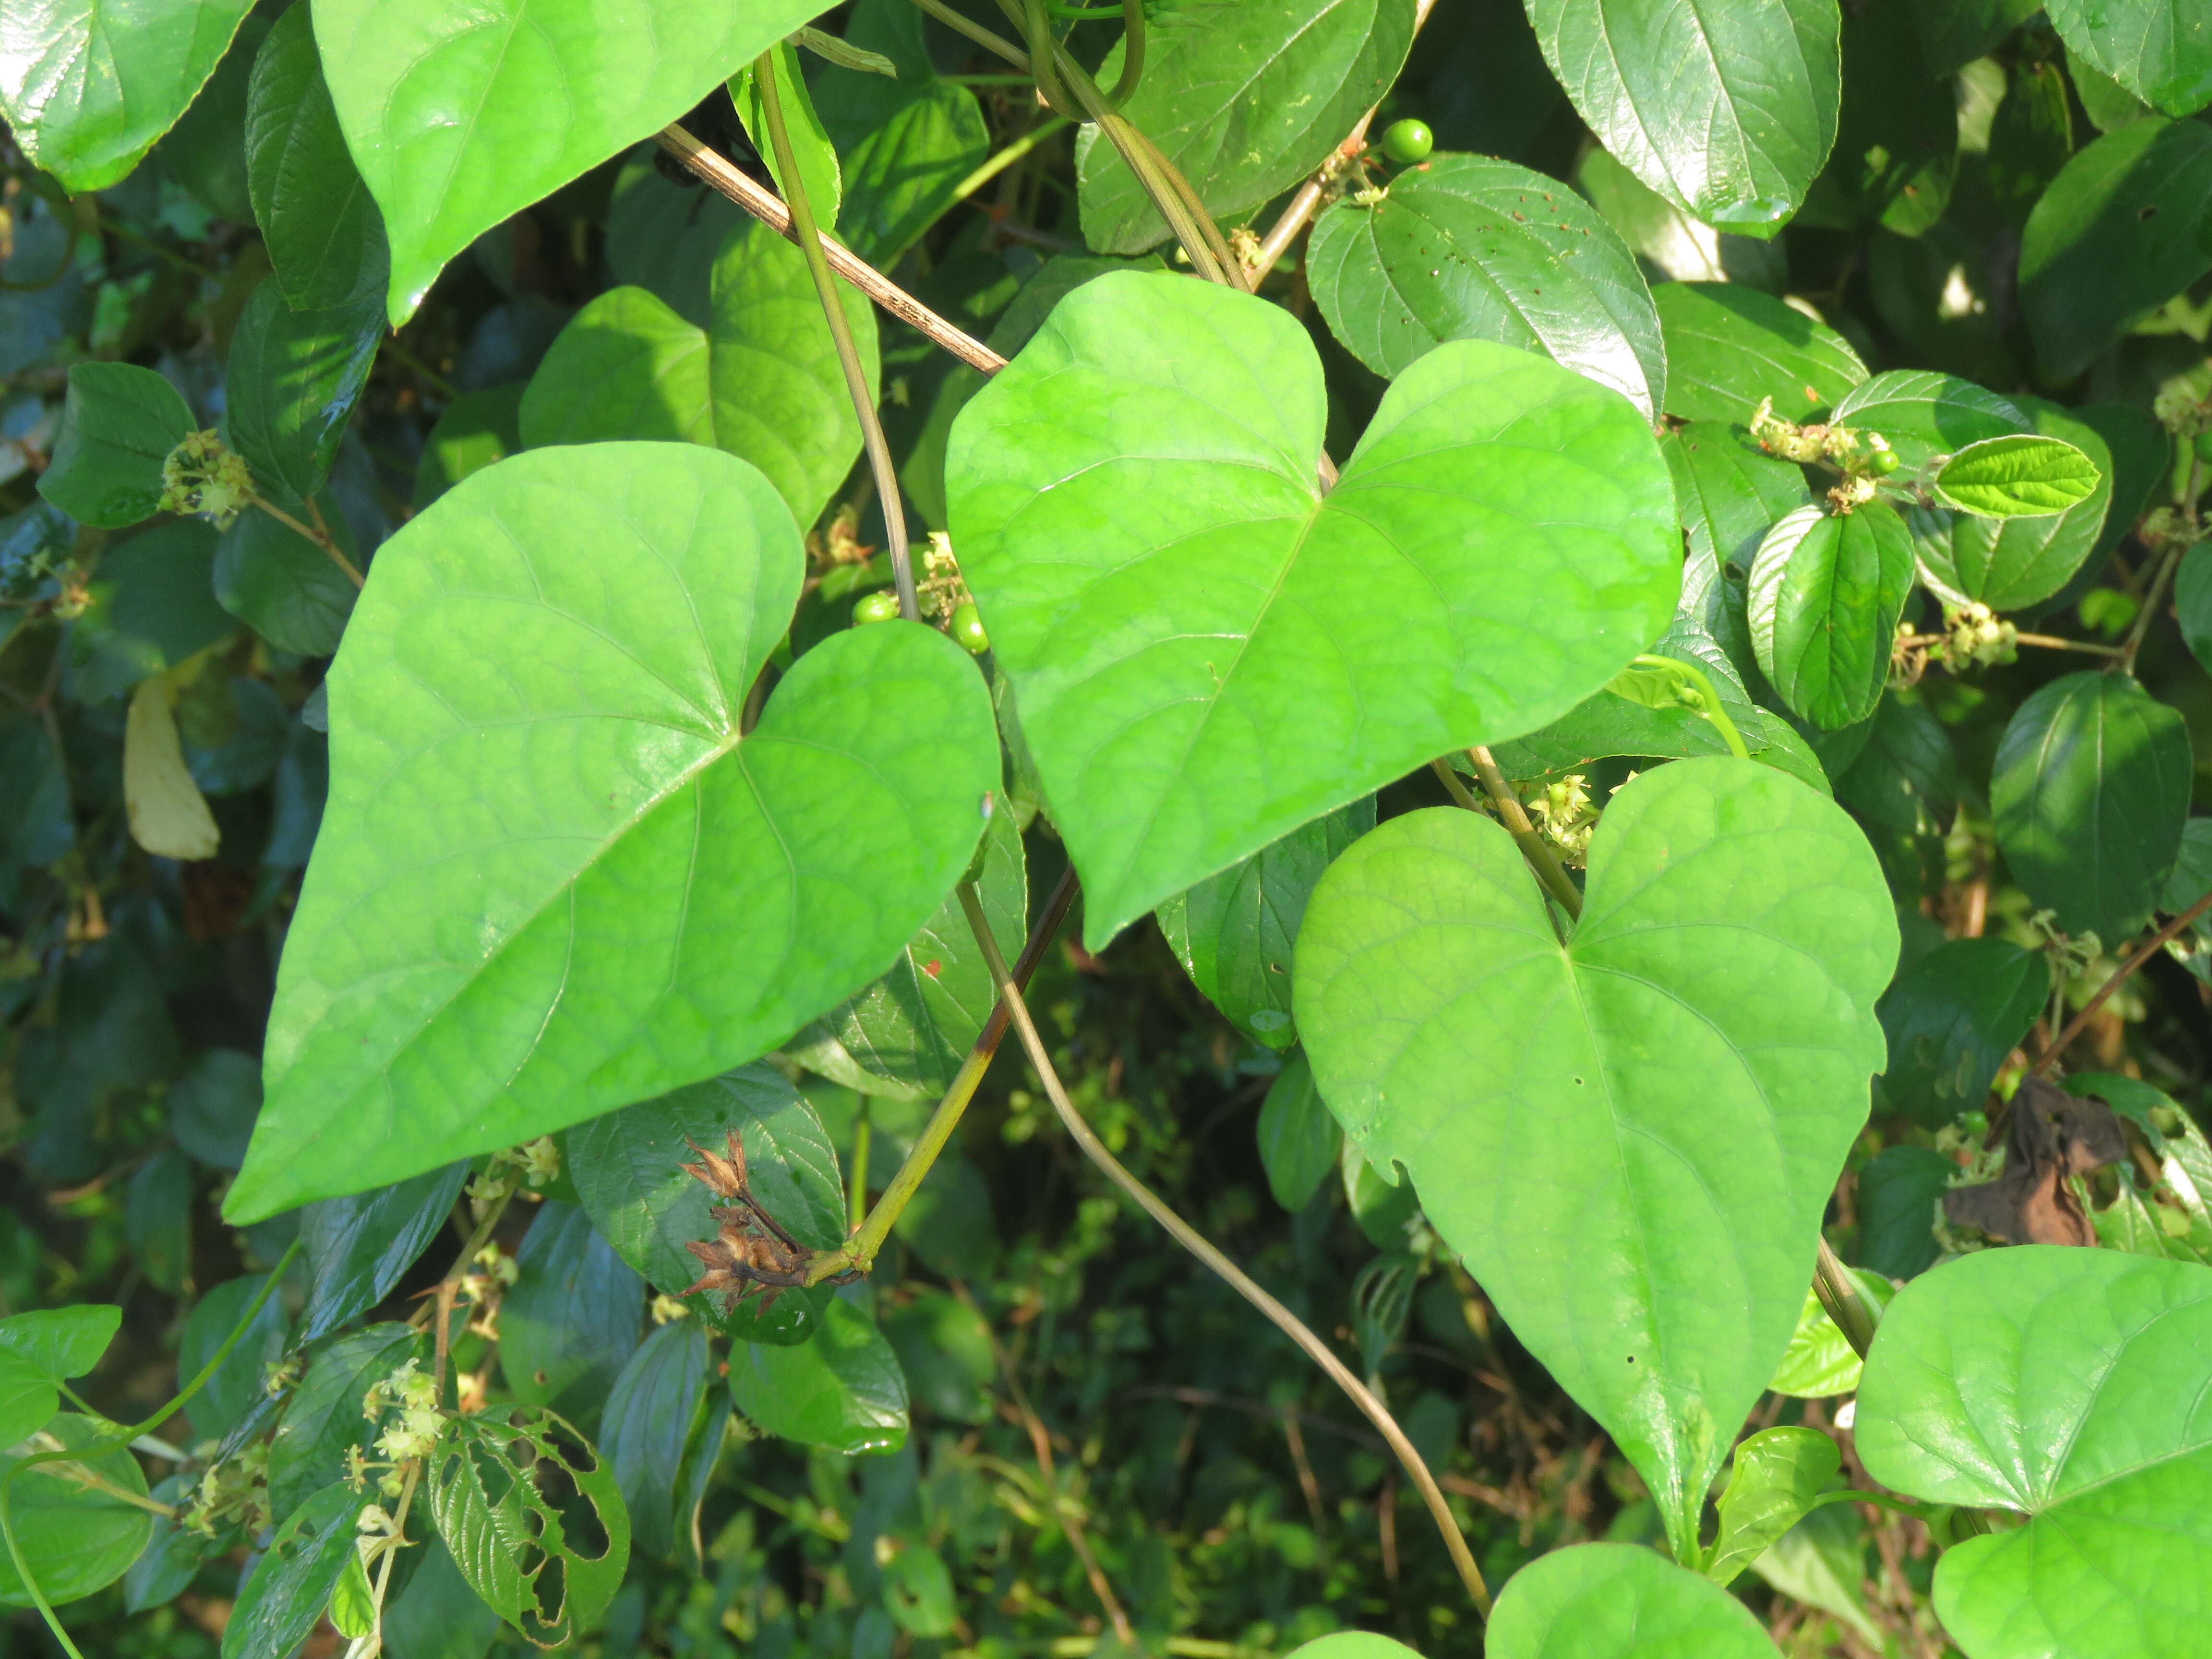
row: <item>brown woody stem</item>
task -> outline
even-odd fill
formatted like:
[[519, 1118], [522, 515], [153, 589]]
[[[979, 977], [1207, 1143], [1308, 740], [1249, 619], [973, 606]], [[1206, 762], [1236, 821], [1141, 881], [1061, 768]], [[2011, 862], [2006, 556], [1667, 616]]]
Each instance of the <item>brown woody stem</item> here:
[[2212, 892], [2207, 895], [2160, 927], [2097, 991], [2033, 1066], [2033, 1073], [2045, 1075], [2117, 990], [2166, 944], [2212, 907]]

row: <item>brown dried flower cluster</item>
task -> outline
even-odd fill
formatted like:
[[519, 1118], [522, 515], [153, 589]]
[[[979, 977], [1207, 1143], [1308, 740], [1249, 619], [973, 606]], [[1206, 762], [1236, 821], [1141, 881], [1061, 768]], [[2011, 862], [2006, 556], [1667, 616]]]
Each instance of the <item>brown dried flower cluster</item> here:
[[733, 1129], [727, 1137], [727, 1157], [718, 1155], [686, 1139], [702, 1162], [680, 1165], [718, 1197], [731, 1201], [709, 1210], [719, 1228], [716, 1237], [685, 1245], [707, 1271], [682, 1294], [722, 1292], [726, 1311], [756, 1291], [763, 1291], [763, 1311], [772, 1306], [782, 1290], [804, 1286], [809, 1253], [754, 1200], [748, 1185], [745, 1156], [738, 1133]]

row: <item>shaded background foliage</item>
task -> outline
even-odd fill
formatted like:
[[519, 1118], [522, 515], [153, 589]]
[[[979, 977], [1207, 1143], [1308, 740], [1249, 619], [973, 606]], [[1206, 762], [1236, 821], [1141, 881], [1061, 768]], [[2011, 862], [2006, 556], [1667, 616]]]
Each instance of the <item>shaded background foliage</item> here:
[[[0, 292], [0, 1297], [7, 1311], [111, 1300], [125, 1331], [81, 1391], [98, 1409], [135, 1419], [211, 1352], [295, 1237], [309, 1255], [173, 1439], [161, 1496], [181, 1498], [227, 1436], [267, 1429], [262, 1369], [303, 1341], [402, 1352], [390, 1324], [446, 1272], [461, 1171], [401, 1183], [368, 1211], [297, 1212], [234, 1231], [216, 1206], [243, 1156], [284, 921], [313, 840], [327, 772], [319, 686], [352, 592], [323, 556], [257, 514], [222, 532], [193, 519], [103, 531], [72, 524], [37, 495], [74, 364], [130, 363], [159, 371], [198, 427], [261, 420], [308, 434], [295, 491], [356, 561], [465, 473], [538, 440], [558, 417], [548, 355], [578, 348], [564, 329], [619, 287], [648, 289], [672, 336], [716, 319], [715, 258], [752, 234], [728, 205], [644, 148], [607, 161], [479, 238], [381, 342], [368, 252], [311, 294], [271, 280], [272, 210], [246, 152], [283, 129], [256, 126], [256, 55], [304, 33], [304, 5], [255, 7], [187, 117], [126, 178], [71, 198], [10, 147]], [[1229, 1292], [1108, 1196], [1010, 1058], [862, 1290], [817, 1317], [872, 1319], [896, 1363], [872, 1385], [887, 1405], [861, 1439], [851, 1423], [791, 1413], [820, 1379], [750, 1383], [649, 1291], [589, 1224], [585, 1176], [563, 1173], [506, 1215], [491, 1278], [507, 1273], [495, 1340], [466, 1338], [456, 1357], [486, 1396], [548, 1405], [597, 1429], [636, 1523], [636, 1554], [602, 1628], [578, 1652], [1080, 1655], [1117, 1642], [1101, 1583], [1146, 1649], [1190, 1659], [1282, 1651], [1343, 1626], [1387, 1630], [1441, 1656], [1478, 1649], [1442, 1548], [1362, 1423]], [[2019, 607], [2052, 635], [2106, 646], [2130, 641], [2154, 560], [2126, 532], [2203, 444], [2151, 417], [2212, 397], [2212, 140], [2201, 117], [2166, 122], [2017, 5], [1846, 3], [1838, 136], [1803, 209], [1774, 239], [1717, 233], [1597, 147], [1517, 5], [1439, 0], [1380, 117], [1419, 116], [1443, 151], [1491, 155], [1558, 180], [1566, 234], [1608, 225], [1650, 283], [1731, 283], [1717, 302], [1767, 319], [1812, 312], [1869, 369], [1940, 369], [2009, 393], [2053, 398], [2093, 430], [2113, 460], [2112, 512], [2077, 571]], [[1516, 1340], [1413, 1206], [1373, 1172], [1249, 1013], [1232, 1024], [1194, 988], [1173, 944], [1149, 922], [1095, 957], [1070, 941], [1047, 957], [1032, 996], [1079, 1103], [1114, 1148], [1377, 1380], [1436, 1468], [1492, 1583], [1567, 1542], [1652, 1539], [1659, 1523], [1635, 1474]], [[1880, 712], [1801, 738], [1881, 854], [1905, 951], [1882, 1012], [1892, 1061], [1831, 1212], [1831, 1236], [1855, 1264], [1905, 1278], [1956, 1238], [1929, 1225], [1934, 1202], [1972, 1162], [1991, 1084], [2017, 1080], [2017, 1047], [2087, 1000], [2152, 909], [2192, 904], [2212, 866], [2194, 825], [2172, 879], [2064, 823], [2031, 871], [2008, 817], [2008, 730], [2086, 658], [2025, 649], [2015, 661], [1892, 681]], [[819, 26], [892, 58], [897, 80], [804, 59], [826, 136], [841, 154], [846, 240], [942, 313], [1012, 350], [1054, 300], [1110, 263], [1085, 246], [1143, 252], [1080, 214], [1072, 134], [959, 193], [988, 155], [1037, 125], [1028, 89], [941, 25], [878, 0], [838, 8]], [[1738, 1588], [1792, 1653], [1940, 1653], [1918, 1523], [1850, 1507], [1816, 1511]], [[2130, 811], [2186, 812], [2212, 749], [2212, 638], [2201, 549], [2141, 633], [2136, 672], [2183, 762], [2093, 781]], [[216, 1651], [252, 1540], [201, 1558], [164, 1533], [127, 1577], [65, 1613], [88, 1653]], [[2081, 1041], [2194, 1114], [2212, 1060], [2205, 945], [2160, 952], [2101, 1009]], [[1350, 206], [1267, 287], [1306, 325], [1328, 371], [1329, 445], [1344, 454], [1413, 349], [1333, 272]], [[129, 833], [122, 745], [134, 693], [152, 675], [175, 675], [175, 716], [216, 837], [210, 857], [146, 854]], [[909, 330], [878, 322], [884, 413], [917, 516], [941, 523], [950, 415], [979, 383]], [[842, 627], [852, 600], [889, 579], [863, 470], [822, 526], [795, 647]], [[389, 1649], [402, 1659], [520, 1647], [434, 1552], [397, 1595]], [[876, 1097], [790, 1066], [847, 1169], [879, 1188], [927, 1105]], [[270, 409], [255, 343], [282, 337], [284, 299], [354, 311], [313, 345], [338, 391], [318, 409]], [[2092, 1178], [2087, 1224], [2106, 1245], [2184, 1255], [2206, 1243], [2108, 1170]], [[1439, 233], [1491, 238], [1485, 256], [1539, 288], [1546, 268], [1451, 192], [1480, 191], [1480, 167], [1399, 176]], [[264, 1478], [276, 1519], [357, 1433], [340, 1399], [305, 1447], [276, 1444]], [[1634, 398], [1650, 355], [1620, 341], [1521, 340], [1505, 303], [1492, 330], [1564, 359], [1583, 349]], [[757, 149], [720, 92], [686, 124], [760, 177]], [[1267, 225], [1287, 177], [1220, 182], [1225, 222]], [[1759, 1420], [1833, 1425], [1846, 1387], [1769, 1397]], [[1742, 422], [1749, 410], [1683, 393], [1702, 360], [1669, 364], [1676, 417]], [[2081, 154], [2128, 149], [2121, 186], [2076, 206]], [[1048, 830], [1026, 836], [1032, 907], [1065, 866]], [[365, 249], [381, 234], [366, 199], [324, 204]], [[1382, 792], [1379, 815], [1444, 799], [1418, 774]], [[89, 572], [81, 615], [52, 613], [58, 573]], [[35, 1621], [5, 1626], [11, 1649], [45, 1650]], [[1099, 24], [1073, 31], [1094, 62], [1115, 37]], [[1516, 775], [1549, 780], [1559, 756], [1528, 755]], [[1944, 629], [1917, 596], [1904, 614], [1932, 637]], [[1601, 793], [1629, 763], [1580, 768]]]

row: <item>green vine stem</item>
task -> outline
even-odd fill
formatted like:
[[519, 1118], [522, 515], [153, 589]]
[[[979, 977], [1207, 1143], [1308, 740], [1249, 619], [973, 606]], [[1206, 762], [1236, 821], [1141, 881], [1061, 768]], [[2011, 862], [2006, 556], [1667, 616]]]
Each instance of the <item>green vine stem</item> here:
[[957, 890], [963, 911], [999, 990], [1000, 1008], [1009, 1009], [1025, 1051], [1064, 1127], [1087, 1157], [1171, 1237], [1267, 1316], [1334, 1382], [1379, 1431], [1420, 1492], [1471, 1598], [1482, 1617], [1488, 1618], [1492, 1601], [1482, 1575], [1431, 1472], [1388, 1408], [1307, 1326], [1261, 1287], [1126, 1169], [1096, 1135], [1069, 1099], [1027, 1008], [1021, 988], [1005, 963], [972, 884], [964, 883]]
[[771, 143], [800, 248], [805, 255], [844, 375], [874, 478], [886, 531], [889, 552], [902, 617], [919, 623], [921, 616], [902, 503], [891, 454], [823, 247], [823, 240], [799, 172], [782, 109], [772, 53], [757, 59], [756, 81]]
[[13, 1566], [44, 1622], [70, 1659], [84, 1658], [60, 1622], [23, 1556], [12, 1522], [12, 1492], [15, 1480], [27, 1471], [45, 1464], [66, 1462], [84, 1462], [115, 1449], [126, 1449], [138, 1437], [154, 1433], [187, 1404], [212, 1377], [252, 1323], [303, 1246], [297, 1238], [288, 1247], [216, 1352], [176, 1395], [145, 1420], [99, 1437], [85, 1447], [32, 1453], [16, 1462], [0, 1480], [0, 1535], [3, 1535]]
[[860, 1096], [855, 1121], [852, 1165], [848, 1179], [849, 1193], [848, 1203], [850, 1228], [856, 1231], [864, 1224], [866, 1216], [867, 1177], [872, 1150], [872, 1126], [870, 1115], [870, 1097]]
[[[1003, 992], [962, 1066], [884, 1192], [842, 1248], [819, 1253], [808, 1268], [808, 1282], [814, 1285], [853, 1271], [867, 1271], [899, 1217], [951, 1137], [1002, 1042], [1011, 1017]], [[1025, 943], [1014, 970], [1018, 985], [1026, 985], [1071, 907], [1078, 886], [1072, 866], [1054, 888]]]
[[1487, 747], [1476, 744], [1467, 750], [1476, 774], [1498, 811], [1505, 828], [1546, 890], [1571, 919], [1580, 916], [1583, 896], [1531, 821]]
[[1748, 761], [1750, 756], [1741, 735], [1723, 707], [1714, 685], [1702, 670], [1679, 659], [1651, 654], [1640, 654], [1632, 662], [1634, 668], [1665, 672], [1673, 676], [1698, 699], [1700, 714], [1718, 730], [1733, 757]]

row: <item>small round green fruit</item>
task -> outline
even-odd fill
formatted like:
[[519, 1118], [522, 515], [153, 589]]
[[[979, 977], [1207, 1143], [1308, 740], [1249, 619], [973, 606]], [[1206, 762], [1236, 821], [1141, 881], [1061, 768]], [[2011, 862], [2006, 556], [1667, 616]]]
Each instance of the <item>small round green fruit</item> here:
[[1895, 472], [1901, 465], [1900, 458], [1894, 451], [1887, 448], [1876, 448], [1869, 453], [1866, 464], [1867, 471], [1875, 477], [1887, 477]]
[[1425, 161], [1431, 153], [1434, 144], [1433, 134], [1427, 124], [1416, 118], [1404, 118], [1395, 122], [1385, 131], [1381, 142], [1382, 151], [1388, 160], [1397, 165], [1408, 166]]
[[971, 653], [979, 656], [989, 649], [989, 640], [978, 610], [973, 601], [965, 601], [957, 608], [951, 621], [950, 630], [951, 637]]
[[854, 625], [857, 627], [896, 620], [900, 617], [900, 605], [896, 592], [886, 589], [867, 594], [857, 602], [854, 608]]

